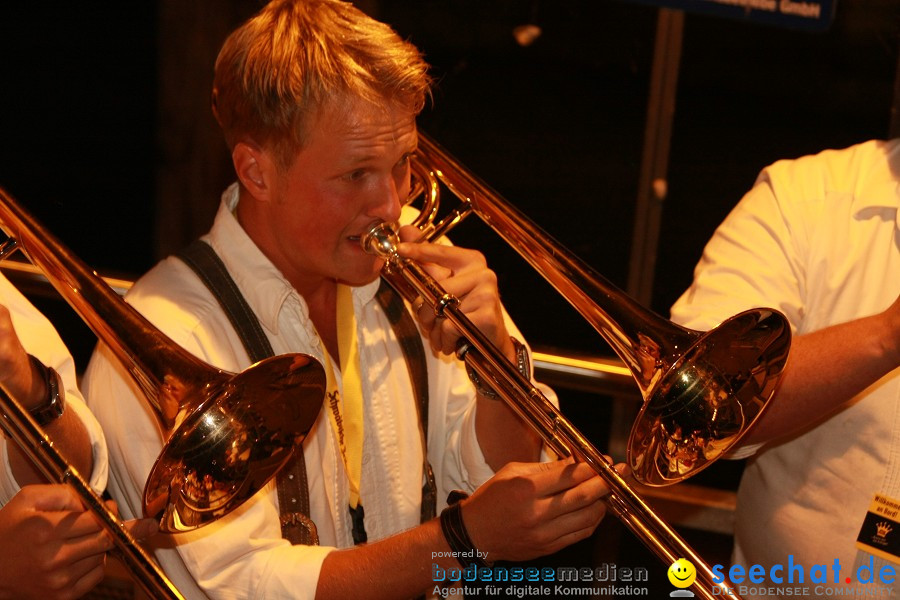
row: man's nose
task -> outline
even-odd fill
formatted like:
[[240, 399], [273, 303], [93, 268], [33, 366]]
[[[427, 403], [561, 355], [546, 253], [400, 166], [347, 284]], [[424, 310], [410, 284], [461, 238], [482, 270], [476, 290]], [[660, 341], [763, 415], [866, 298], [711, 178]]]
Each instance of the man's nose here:
[[389, 178], [379, 190], [376, 196], [372, 201], [372, 205], [370, 211], [373, 216], [383, 221], [392, 222], [399, 220], [400, 215], [403, 203], [406, 201], [406, 191], [397, 185], [393, 178]]

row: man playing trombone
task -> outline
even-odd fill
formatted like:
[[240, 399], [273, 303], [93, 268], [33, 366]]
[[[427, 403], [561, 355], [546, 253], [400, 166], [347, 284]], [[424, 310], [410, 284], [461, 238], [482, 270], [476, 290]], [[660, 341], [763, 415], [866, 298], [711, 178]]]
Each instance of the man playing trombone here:
[[[460, 333], [421, 301], [410, 307], [422, 334], [402, 332], [403, 301], [380, 294], [379, 276], [383, 261], [364, 252], [359, 239], [374, 224], [404, 220], [403, 205], [410, 189], [409, 161], [417, 146], [416, 118], [430, 91], [426, 65], [415, 47], [347, 3], [330, 0], [275, 0], [228, 38], [217, 60], [213, 106], [231, 151], [238, 182], [226, 191], [212, 229], [194, 254], [167, 258], [139, 280], [127, 300], [173, 340], [212, 365], [235, 372], [247, 366], [258, 352], [311, 354], [323, 363], [329, 378], [326, 404], [304, 442], [299, 475], [285, 474], [237, 510], [209, 526], [176, 536], [155, 554], [181, 593], [191, 598], [306, 598], [415, 597], [434, 588], [432, 570], [543, 556], [589, 536], [603, 516], [606, 487], [588, 466], [568, 462], [540, 463], [541, 442], [494, 393], [452, 356]], [[111, 443], [110, 490], [128, 516], [140, 513], [142, 487], [163, 443], [152, 414], [113, 357], [102, 348], [94, 356], [85, 378], [86, 394]], [[461, 301], [461, 310], [528, 378], [531, 374], [528, 350], [500, 303], [495, 277], [478, 252], [445, 245], [403, 243], [399, 252], [421, 264]], [[203, 261], [217, 265], [239, 297], [209, 289], [197, 274]], [[446, 509], [448, 493], [458, 487], [472, 495]], [[224, 306], [240, 306], [244, 316], [232, 323]], [[420, 341], [421, 356], [401, 342]], [[423, 404], [416, 384], [424, 384], [429, 401]], [[400, 236], [408, 242], [417, 236], [407, 227]], [[438, 519], [429, 511], [436, 491]], [[419, 363], [427, 374], [411, 378]]]

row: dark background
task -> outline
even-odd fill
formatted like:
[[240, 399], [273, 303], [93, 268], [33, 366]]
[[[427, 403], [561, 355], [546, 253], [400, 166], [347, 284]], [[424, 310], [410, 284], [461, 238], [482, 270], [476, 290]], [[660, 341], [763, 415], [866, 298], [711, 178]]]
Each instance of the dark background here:
[[[14, 3], [0, 9], [0, 133], [0, 185], [12, 193], [91, 266], [101, 271], [136, 275], [208, 228], [221, 190], [231, 179], [230, 164], [207, 106], [214, 54], [229, 29], [260, 6], [254, 1], [180, 3], [160, 0], [130, 3]], [[617, 285], [626, 288], [645, 120], [657, 8], [609, 0], [426, 0], [415, 2], [383, 0], [362, 4], [424, 50], [438, 80], [433, 103], [421, 116], [420, 126], [557, 239]], [[663, 314], [689, 282], [704, 242], [765, 165], [778, 159], [888, 136], [897, 56], [900, 4], [892, 0], [839, 0], [834, 22], [825, 33], [811, 33], [701, 15], [687, 14], [669, 161], [668, 196], [664, 205], [650, 306]], [[453, 235], [458, 241], [483, 248], [500, 275], [506, 304], [534, 344], [608, 354], [598, 336], [488, 230], [466, 225]], [[539, 24], [543, 33], [530, 47], [515, 43], [511, 29], [527, 21]]]
[[[5, 3], [0, 12], [0, 183], [91, 266], [104, 273], [135, 276], [209, 227], [221, 190], [232, 180], [227, 155], [207, 106], [214, 57], [227, 32], [261, 5], [251, 0], [158, 0], [154, 2]], [[423, 49], [438, 81], [433, 104], [422, 115], [419, 125], [554, 237], [621, 288], [627, 286], [658, 8], [611, 0], [373, 0], [359, 3]], [[838, 0], [834, 22], [826, 32], [812, 33], [695, 14], [686, 14], [668, 173], [668, 196], [663, 207], [650, 307], [663, 314], [691, 280], [691, 271], [712, 231], [753, 182], [760, 169], [773, 161], [889, 136], [898, 58], [900, 3], [895, 0]], [[467, 223], [452, 235], [459, 244], [481, 247], [499, 274], [504, 301], [533, 346], [610, 355], [600, 337], [485, 227]], [[562, 394], [563, 410], [603, 449], [607, 435], [609, 404], [585, 394]], [[573, 551], [594, 565], [612, 559], [625, 566], [656, 564], [632, 542], [619, 548], [609, 530]], [[95, 341], [67, 307], [47, 297], [35, 302], [54, 319], [82, 367]], [[698, 549], [727, 560], [728, 540], [686, 533]], [[512, 28], [528, 22], [540, 25], [543, 34], [528, 48], [515, 43]], [[730, 488], [740, 472], [725, 466], [705, 475], [704, 483]], [[558, 565], [572, 566], [572, 553], [555, 558]], [[654, 572], [664, 594], [669, 585]]]

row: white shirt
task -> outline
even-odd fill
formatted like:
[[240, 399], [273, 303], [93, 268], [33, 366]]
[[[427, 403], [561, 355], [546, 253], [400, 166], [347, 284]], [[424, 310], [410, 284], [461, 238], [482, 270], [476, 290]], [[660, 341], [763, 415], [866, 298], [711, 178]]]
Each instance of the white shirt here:
[[[108, 469], [107, 450], [100, 426], [85, 405], [77, 385], [74, 362], [60, 337], [52, 325], [12, 284], [6, 277], [0, 274], [0, 302], [9, 310], [15, 331], [26, 351], [36, 357], [44, 364], [56, 370], [62, 378], [65, 389], [66, 410], [73, 410], [84, 424], [92, 444], [93, 470], [89, 478], [83, 474], [93, 489], [99, 493], [105, 489]], [[0, 507], [8, 502], [20, 489], [11, 471], [7, 445], [15, 442], [2, 438], [0, 445]]]
[[[170, 543], [155, 552], [168, 576], [187, 598], [200, 598], [313, 598], [323, 558], [335, 547], [352, 547], [348, 484], [336, 439], [324, 409], [303, 444], [309, 480], [311, 515], [318, 528], [321, 546], [292, 546], [281, 538], [274, 481], [232, 514], [194, 532], [172, 536]], [[413, 391], [402, 353], [390, 325], [374, 297], [377, 282], [352, 290], [359, 335], [360, 371], [364, 373], [365, 423], [361, 493], [365, 508], [367, 533], [370, 542], [418, 525], [423, 476], [421, 439]], [[128, 295], [128, 301], [178, 344], [213, 365], [236, 373], [251, 364], [243, 346], [217, 301], [184, 262], [170, 256], [141, 278]], [[262, 325], [275, 353], [304, 352], [324, 363], [324, 349], [309, 318], [305, 302], [249, 238], [231, 213], [237, 201], [237, 187], [227, 189], [210, 233], [205, 238], [217, 252]], [[127, 517], [140, 513], [142, 489], [163, 442], [149, 405], [138, 399], [140, 393], [109, 354], [101, 350], [93, 357], [85, 377], [85, 393], [108, 437], [112, 465], [109, 489]], [[430, 403], [428, 437], [429, 459], [437, 478], [439, 511], [451, 489], [473, 490], [493, 474], [480, 451], [474, 428], [475, 394], [459, 361], [431, 354], [426, 343]], [[510, 332], [519, 335], [510, 322]]]
[[[672, 318], [685, 326], [708, 330], [735, 312], [758, 306], [769, 306], [784, 312], [798, 335], [884, 311], [900, 294], [900, 261], [898, 219], [900, 195], [900, 139], [889, 142], [867, 142], [844, 150], [830, 151], [792, 161], [779, 161], [763, 171], [756, 184], [714, 233], [696, 269], [694, 283], [672, 308]], [[876, 491], [900, 499], [900, 370], [894, 370], [833, 415], [809, 415], [810, 429], [782, 443], [769, 446], [747, 465], [738, 493], [735, 564], [786, 564], [789, 553], [808, 569], [815, 564], [832, 565], [836, 557], [842, 566], [841, 580], [852, 572], [857, 553], [854, 545], [865, 514]]]

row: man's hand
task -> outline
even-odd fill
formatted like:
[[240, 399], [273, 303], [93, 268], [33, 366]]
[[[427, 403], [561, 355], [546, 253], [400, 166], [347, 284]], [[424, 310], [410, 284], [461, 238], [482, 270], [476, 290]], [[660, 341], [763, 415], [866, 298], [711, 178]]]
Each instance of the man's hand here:
[[586, 464], [567, 460], [546, 463], [509, 463], [462, 503], [463, 520], [473, 543], [478, 550], [486, 553], [489, 561], [504, 560], [517, 561], [528, 560], [556, 552], [571, 544], [589, 537], [605, 515], [607, 509], [602, 499], [609, 491], [602, 479]]
[[[62, 484], [25, 486], [0, 512], [0, 598], [39, 598], [43, 600], [67, 600], [81, 597], [103, 579], [107, 552], [113, 548], [113, 541], [93, 513], [86, 510], [74, 489]], [[152, 535], [158, 529], [153, 521], [143, 520], [129, 523], [130, 532], [138, 539]], [[111, 510], [115, 510], [115, 505], [110, 503]]]
[[[407, 226], [400, 229], [399, 235], [402, 241], [397, 248], [399, 254], [420, 264], [446, 291], [460, 300], [459, 308], [478, 329], [512, 360], [514, 360], [514, 349], [504, 322], [496, 275], [487, 265], [484, 256], [478, 251], [453, 246], [427, 243], [410, 243], [421, 234], [415, 227]], [[422, 329], [424, 335], [429, 338], [432, 348], [436, 351], [451, 355], [455, 352], [457, 341], [462, 335], [448, 320], [437, 318], [433, 308], [418, 300], [413, 306], [413, 312]]]

